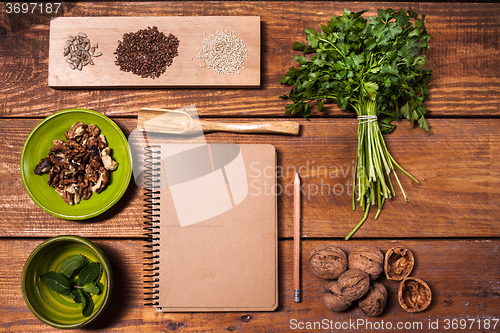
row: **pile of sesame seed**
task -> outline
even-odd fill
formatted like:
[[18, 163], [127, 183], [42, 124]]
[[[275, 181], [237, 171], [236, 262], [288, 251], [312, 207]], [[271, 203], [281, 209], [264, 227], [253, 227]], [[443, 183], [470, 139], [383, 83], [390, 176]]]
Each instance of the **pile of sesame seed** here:
[[244, 69], [244, 63], [247, 53], [245, 46], [241, 39], [235, 36], [233, 32], [225, 31], [218, 31], [202, 41], [202, 50], [198, 57], [204, 60], [205, 63], [208, 68], [224, 76], [231, 75]]

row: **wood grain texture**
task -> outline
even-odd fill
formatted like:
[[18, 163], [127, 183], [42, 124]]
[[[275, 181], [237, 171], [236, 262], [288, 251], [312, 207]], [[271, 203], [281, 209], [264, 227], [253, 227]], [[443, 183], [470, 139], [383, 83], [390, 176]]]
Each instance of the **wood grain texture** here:
[[[130, 234], [139, 238], [142, 234], [142, 227], [139, 227], [141, 223], [144, 203], [141, 189], [135, 186], [133, 181], [121, 199], [109, 210], [99, 216], [81, 222], [64, 220], [51, 216], [36, 205], [29, 197], [23, 185], [20, 173], [20, 162], [22, 147], [31, 130], [39, 123], [39, 119], [14, 119], [10, 120], [1, 120], [0, 125], [1, 131], [0, 144], [5, 158], [2, 162], [0, 188], [3, 193], [0, 200], [1, 218], [5, 224], [1, 226], [0, 236], [46, 236], [71, 232], [88, 236], [115, 237], [122, 237]], [[131, 128], [131, 120], [114, 120], [123, 129]], [[125, 131], [125, 135], [129, 134]]]
[[[500, 119], [433, 119], [430, 133], [401, 124], [392, 134], [385, 136], [389, 150], [400, 165], [420, 181], [417, 185], [402, 174], [397, 173], [411, 203], [405, 203], [394, 179], [397, 196], [387, 201], [378, 220], [373, 220], [376, 209], [372, 210], [368, 219], [355, 237], [419, 238], [434, 237], [498, 237], [500, 230], [500, 189], [500, 150], [498, 146]], [[279, 236], [293, 237], [293, 178], [296, 170], [300, 173], [303, 186], [302, 209], [302, 237], [345, 237], [362, 216], [361, 210], [351, 211], [352, 177], [357, 140], [356, 133], [357, 125], [355, 119], [315, 119], [309, 122], [301, 120], [300, 136], [213, 133], [205, 135], [209, 142], [259, 143], [275, 145], [278, 155], [278, 187], [267, 189], [278, 195]], [[129, 189], [115, 207], [101, 216], [82, 222], [64, 221], [48, 215], [33, 203], [24, 189], [19, 172], [20, 155], [24, 141], [39, 120], [35, 119], [4, 119], [0, 124], [0, 154], [4, 157], [0, 171], [0, 205], [2, 212], [0, 219], [0, 236], [8, 237], [25, 236], [51, 236], [63, 233], [75, 233], [92, 237], [142, 237], [143, 208], [142, 191], [132, 180]], [[115, 118], [127, 137], [136, 125], [136, 119]], [[250, 177], [257, 170], [249, 170]], [[220, 119], [227, 122], [235, 119]]]
[[[186, 332], [276, 332], [291, 331], [294, 322], [320, 322], [324, 319], [336, 323], [363, 320], [380, 325], [382, 320], [395, 326], [398, 322], [407, 323], [422, 323], [422, 329], [400, 331], [432, 332], [428, 328], [429, 321], [440, 321], [440, 331], [444, 331], [444, 320], [460, 319], [473, 320], [500, 319], [500, 280], [498, 276], [499, 247], [500, 240], [469, 240], [377, 241], [373, 240], [341, 242], [323, 241], [305, 241], [302, 245], [302, 303], [293, 302], [293, 241], [281, 241], [279, 245], [279, 308], [273, 312], [201, 313], [156, 313], [153, 308], [143, 305], [143, 241], [92, 239], [108, 256], [114, 275], [113, 292], [109, 306], [97, 320], [84, 329], [76, 329], [75, 332], [169, 332], [173, 331]], [[326, 281], [312, 275], [308, 265], [308, 259], [312, 249], [323, 244], [334, 244], [348, 253], [360, 245], [374, 246], [384, 252], [397, 245], [404, 245], [414, 252], [416, 264], [411, 276], [421, 278], [429, 284], [433, 294], [433, 300], [429, 308], [423, 312], [414, 314], [406, 313], [399, 305], [396, 298], [398, 283], [379, 278], [389, 291], [388, 303], [382, 317], [370, 318], [365, 316], [356, 305], [342, 313], [333, 313], [327, 310], [321, 302]], [[6, 332], [54, 332], [58, 330], [40, 322], [29, 310], [24, 302], [21, 291], [21, 274], [24, 263], [30, 252], [45, 239], [3, 239], [0, 243], [0, 258], [3, 264], [0, 268], [0, 327]], [[365, 321], [360, 327], [341, 330], [345, 332], [371, 332]], [[331, 331], [325, 329], [298, 331]], [[467, 332], [478, 332], [483, 330], [473, 329]], [[484, 332], [495, 332], [491, 329]]]
[[[106, 17], [62, 17], [52, 20], [50, 26], [49, 68], [48, 85], [54, 88], [98, 88], [191, 87], [260, 87], [260, 50], [260, 18], [256, 16], [189, 16]], [[131, 72], [122, 71], [115, 63], [116, 58], [115, 53], [119, 41], [123, 40], [125, 34], [133, 33], [149, 27], [156, 27], [168, 37], [170, 33], [179, 40], [178, 55], [174, 57], [171, 65], [158, 78], [143, 78]], [[204, 43], [218, 33], [225, 31], [231, 33], [235, 38], [239, 38], [247, 57], [242, 59], [243, 63], [241, 67], [230, 75], [219, 73], [209, 68], [199, 55], [203, 55]], [[91, 41], [90, 45], [98, 44], [98, 51], [103, 55], [94, 59], [94, 65], [86, 65], [82, 71], [71, 69], [63, 56], [64, 47], [71, 33], [75, 37], [80, 31], [85, 33]], [[220, 59], [224, 61], [234, 61], [240, 59]], [[227, 51], [220, 46], [218, 52]]]
[[[28, 24], [18, 15], [9, 17], [11, 27], [15, 30], [0, 48], [0, 57], [2, 64], [0, 79], [0, 116], [6, 117], [27, 116], [45, 116], [57, 110], [74, 107], [93, 108], [103, 108], [106, 115], [136, 115], [140, 107], [177, 108], [194, 103], [198, 106], [200, 115], [207, 116], [270, 117], [283, 116], [286, 102], [277, 98], [289, 89], [279, 84], [278, 80], [294, 62], [291, 58], [295, 53], [291, 48], [294, 42], [306, 39], [303, 30], [307, 28], [319, 29], [321, 23], [327, 22], [333, 14], [340, 15], [345, 7], [353, 11], [369, 9], [371, 15], [380, 7], [406, 8], [410, 6], [420, 14], [425, 14], [428, 31], [432, 36], [428, 67], [433, 70], [434, 76], [430, 90], [431, 100], [426, 104], [431, 111], [429, 117], [476, 116], [500, 116], [500, 68], [497, 60], [500, 52], [499, 46], [500, 24], [497, 19], [500, 14], [500, 5], [495, 3], [470, 4], [464, 3], [429, 3], [323, 2], [267, 2], [248, 1], [242, 2], [212, 1], [197, 2], [135, 2], [124, 4], [120, 2], [106, 2], [67, 4], [62, 14], [66, 17], [99, 16], [221, 16], [256, 15], [261, 17], [261, 42], [262, 48], [261, 85], [260, 89], [157, 89], [101, 90], [54, 90], [48, 86], [48, 61], [49, 21]], [[350, 117], [353, 113], [346, 113], [330, 105], [326, 112], [316, 116]]]
[[[0, 11], [0, 23], [8, 29], [9, 37], [0, 47], [0, 151], [2, 157], [0, 177], [0, 332], [53, 332], [57, 330], [40, 322], [27, 308], [21, 294], [21, 272], [26, 259], [33, 249], [47, 237], [69, 233], [92, 238], [108, 255], [114, 270], [115, 284], [110, 306], [95, 323], [76, 332], [278, 332], [292, 330], [292, 321], [317, 323], [325, 319], [341, 324], [360, 319], [376, 324], [383, 322], [423, 325], [398, 331], [445, 332], [445, 320], [475, 320], [470, 332], [492, 332], [496, 330], [477, 326], [479, 320], [500, 319], [499, 239], [500, 233], [500, 154], [498, 129], [500, 125], [500, 43], [500, 5], [496, 3], [403, 2], [263, 1], [185, 1], [119, 2], [64, 2], [58, 16], [71, 17], [128, 16], [259, 16], [261, 20], [261, 86], [253, 89], [222, 88], [54, 89], [48, 86], [50, 19], [52, 15], [9, 15]], [[279, 307], [275, 312], [251, 313], [158, 313], [143, 304], [143, 191], [133, 182], [119, 203], [102, 215], [87, 221], [67, 221], [50, 216], [32, 202], [22, 184], [19, 168], [21, 149], [30, 132], [42, 118], [60, 110], [77, 107], [93, 109], [112, 117], [127, 136], [135, 127], [140, 107], [174, 109], [195, 103], [200, 116], [225, 121], [284, 120], [286, 102], [277, 98], [289, 89], [277, 81], [295, 62], [291, 59], [296, 53], [291, 48], [295, 41], [305, 41], [304, 28], [319, 28], [335, 14], [340, 15], [345, 7], [353, 11], [369, 9], [369, 16], [379, 8], [410, 8], [426, 16], [426, 26], [432, 37], [427, 67], [434, 71], [429, 100], [431, 132], [427, 133], [401, 122], [394, 133], [385, 137], [391, 153], [402, 166], [421, 182], [416, 184], [399, 174], [410, 201], [407, 205], [396, 187], [397, 197], [387, 202], [378, 221], [373, 221], [374, 210], [353, 240], [340, 241], [361, 218], [361, 210], [351, 211], [352, 173], [357, 140], [355, 115], [331, 106], [308, 122], [300, 119], [301, 129], [298, 137], [275, 135], [242, 135], [226, 133], [211, 133], [206, 136], [209, 142], [259, 143], [275, 145], [278, 153], [278, 179], [279, 251]], [[416, 314], [405, 313], [396, 302], [397, 283], [380, 278], [389, 291], [388, 305], [381, 318], [367, 318], [356, 306], [342, 314], [332, 314], [321, 303], [325, 282], [310, 273], [307, 260], [312, 249], [322, 244], [333, 244], [348, 252], [361, 245], [375, 246], [384, 252], [396, 245], [405, 245], [415, 253], [416, 267], [411, 275], [425, 280], [433, 291], [433, 302], [426, 311]], [[293, 302], [293, 177], [296, 170], [300, 172], [305, 194], [302, 199], [302, 303]], [[344, 332], [368, 332], [374, 329], [350, 326]], [[428, 323], [437, 321], [439, 329], [429, 330]]]

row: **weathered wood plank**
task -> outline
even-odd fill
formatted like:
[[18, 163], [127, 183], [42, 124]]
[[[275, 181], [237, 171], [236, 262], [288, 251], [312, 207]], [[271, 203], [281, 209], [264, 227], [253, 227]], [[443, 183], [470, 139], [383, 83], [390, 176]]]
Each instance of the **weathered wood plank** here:
[[[343, 332], [373, 332], [369, 325], [392, 324], [395, 331], [397, 323], [416, 326], [399, 331], [431, 332], [429, 322], [438, 322], [440, 331], [444, 331], [445, 320], [468, 320], [468, 325], [474, 324], [472, 332], [483, 331], [483, 327], [477, 330], [478, 320], [483, 325], [485, 319], [500, 319], [500, 282], [498, 278], [499, 240], [409, 240], [405, 241], [373, 240], [343, 242], [323, 241], [304, 241], [302, 256], [302, 281], [303, 298], [301, 303], [294, 303], [292, 285], [293, 245], [291, 241], [281, 241], [279, 245], [279, 307], [275, 312], [233, 313], [157, 313], [150, 307], [143, 305], [143, 266], [142, 241], [93, 239], [106, 253], [112, 266], [115, 277], [110, 305], [100, 317], [85, 329], [78, 329], [74, 332], [102, 331], [125, 332], [170, 331], [193, 332], [221, 332], [225, 331], [256, 332], [287, 331], [310, 323], [326, 321], [330, 325], [357, 322], [359, 326], [344, 326]], [[398, 283], [381, 277], [378, 281], [385, 285], [389, 293], [388, 304], [381, 318], [370, 318], [365, 316], [356, 305], [343, 313], [331, 313], [322, 305], [322, 292], [326, 282], [312, 274], [308, 266], [308, 258], [312, 248], [325, 244], [334, 244], [348, 253], [358, 246], [364, 245], [377, 247], [383, 252], [396, 245], [404, 245], [413, 251], [416, 259], [416, 265], [411, 275], [422, 279], [428, 283], [433, 293], [433, 300], [430, 307], [422, 313], [408, 314], [398, 304], [396, 295]], [[21, 274], [24, 263], [30, 252], [44, 239], [2, 239], [0, 243], [0, 259], [3, 264], [0, 268], [0, 327], [9, 332], [54, 332], [58, 330], [41, 323], [28, 309], [24, 302], [21, 291]], [[317, 331], [331, 331], [321, 326]], [[496, 331], [491, 329], [484, 329], [485, 333]], [[333, 326], [332, 331], [339, 331]]]
[[[405, 203], [396, 182], [393, 180], [397, 196], [387, 202], [378, 220], [373, 222], [374, 209], [356, 237], [382, 237], [395, 238], [418, 237], [498, 237], [500, 208], [500, 151], [498, 145], [500, 119], [433, 119], [430, 133], [401, 124], [386, 140], [389, 150], [400, 165], [419, 180], [420, 184], [413, 183], [401, 173], [397, 173], [411, 203]], [[316, 119], [309, 122], [301, 120], [300, 136], [258, 135], [243, 135], [224, 133], [213, 133], [206, 136], [209, 141], [273, 144], [278, 152], [277, 178], [279, 186], [271, 190], [279, 195], [278, 202], [279, 229], [281, 237], [293, 237], [292, 183], [295, 171], [300, 172], [304, 188], [302, 202], [303, 237], [344, 237], [362, 217], [361, 209], [351, 212], [352, 176], [357, 141], [356, 134], [356, 121], [352, 119]], [[65, 233], [74, 233], [94, 237], [142, 237], [143, 208], [142, 191], [132, 180], [129, 190], [115, 207], [101, 216], [82, 222], [62, 221], [47, 214], [31, 201], [22, 184], [19, 168], [20, 155], [24, 141], [40, 119], [4, 119], [0, 124], [0, 154], [3, 158], [0, 173], [0, 205], [2, 212], [0, 219], [0, 236], [49, 236]], [[128, 136], [135, 126], [136, 119], [116, 118], [115, 120]], [[249, 170], [250, 176], [257, 170]]]
[[[61, 17], [51, 21], [50, 30], [49, 68], [48, 83], [50, 87], [63, 89], [72, 88], [86, 89], [127, 88], [203, 87], [210, 88], [217, 87], [226, 88], [230, 87], [255, 88], [260, 87], [260, 18], [256, 16], [238, 16], [224, 17], [204, 16], [120, 17], [108, 16], [104, 17]], [[125, 34], [134, 33], [149, 26], [155, 27], [167, 37], [171, 34], [177, 38], [179, 44], [171, 63], [160, 76], [146, 78], [123, 70], [115, 64], [117, 41], [123, 41]], [[203, 59], [199, 59], [205, 47], [203, 45], [220, 31], [232, 32], [233, 39], [238, 38], [247, 58], [229, 60], [231, 61], [241, 60], [241, 69], [216, 73], [220, 68], [210, 69]], [[77, 70], [71, 70], [62, 53], [68, 39], [68, 31], [73, 31], [74, 36], [80, 31], [85, 32], [93, 45], [98, 44], [101, 56], [94, 58], [93, 65]]]
[[[26, 17], [13, 15], [9, 16], [13, 32], [0, 49], [2, 64], [0, 79], [0, 116], [45, 116], [57, 110], [74, 107], [102, 108], [107, 115], [136, 115], [141, 106], [175, 108], [195, 103], [203, 116], [239, 116], [244, 117], [283, 116], [286, 102], [279, 99], [288, 89], [277, 82], [294, 62], [291, 58], [296, 53], [290, 48], [296, 40], [305, 40], [303, 29], [308, 28], [320, 29], [320, 24], [327, 22], [333, 14], [341, 14], [345, 7], [353, 11], [370, 9], [369, 14], [374, 14], [376, 9], [382, 7], [405, 8], [412, 7], [420, 14], [426, 14], [427, 29], [432, 36], [428, 67], [435, 71], [430, 93], [431, 99], [427, 104], [431, 111], [430, 116], [498, 116], [500, 112], [500, 70], [498, 61], [500, 28], [497, 18], [500, 14], [500, 5], [493, 3], [470, 4], [464, 3], [393, 3], [301, 2], [295, 5], [285, 5], [281, 2], [265, 2], [249, 1], [241, 2], [212, 1], [208, 2], [170, 2], [130, 3], [126, 11], [122, 2], [112, 2], [65, 4], [64, 16], [168, 16], [209, 15], [218, 16], [257, 15], [261, 17], [262, 48], [261, 89], [164, 89], [130, 90], [55, 90], [48, 87], [48, 57], [49, 25], [48, 21], [28, 23]], [[353, 115], [329, 106], [323, 116], [345, 117]]]
[[[21, 177], [19, 164], [23, 145], [30, 132], [40, 120], [35, 119], [2, 120], [0, 124], [0, 132], [3, 134], [0, 139], [0, 144], [3, 156], [0, 186], [1, 190], [0, 208], [2, 212], [1, 218], [3, 222], [1, 236], [48, 236], [64, 232], [77, 233], [88, 236], [99, 236], [103, 237], [112, 236], [122, 237], [127, 235], [137, 237], [142, 236], [142, 223], [143, 202], [142, 192], [131, 180], [131, 185], [118, 203], [113, 207], [101, 215], [91, 219], [78, 222], [74, 221], [67, 221], [51, 216], [40, 208], [33, 202], [24, 188]], [[126, 129], [131, 128], [132, 120], [115, 120], [128, 136]]]

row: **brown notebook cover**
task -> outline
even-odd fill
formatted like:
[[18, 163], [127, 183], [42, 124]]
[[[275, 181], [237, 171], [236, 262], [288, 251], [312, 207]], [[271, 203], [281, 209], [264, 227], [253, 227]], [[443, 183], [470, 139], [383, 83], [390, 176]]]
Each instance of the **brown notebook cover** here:
[[163, 180], [167, 185], [160, 190], [158, 233], [155, 238], [159, 249], [157, 269], [158, 274], [156, 310], [166, 312], [231, 311], [274, 311], [278, 304], [277, 227], [276, 168], [276, 152], [274, 146], [257, 144], [242, 145], [226, 144], [208, 144], [165, 156], [162, 151], [161, 169]]

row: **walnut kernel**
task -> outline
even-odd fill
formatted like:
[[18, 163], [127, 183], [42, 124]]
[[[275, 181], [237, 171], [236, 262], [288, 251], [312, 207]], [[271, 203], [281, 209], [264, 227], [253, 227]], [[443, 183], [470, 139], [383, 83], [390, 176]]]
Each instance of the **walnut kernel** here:
[[101, 150], [101, 159], [105, 168], [110, 171], [113, 171], [117, 169], [118, 163], [112, 159], [112, 158], [110, 155], [111, 151], [109, 147], [107, 147]]
[[118, 165], [110, 156], [110, 149], [104, 136], [100, 131], [99, 127], [93, 124], [87, 126], [82, 122], [77, 122], [64, 134], [67, 140], [66, 142], [59, 139], [53, 140], [53, 147], [50, 148], [48, 157], [43, 158], [35, 167], [34, 173], [40, 175], [45, 173], [49, 174], [48, 185], [53, 187], [60, 195], [67, 204], [71, 205], [80, 203], [81, 198], [88, 200], [94, 192], [99, 193], [104, 190], [109, 182], [109, 171], [115, 170]]

